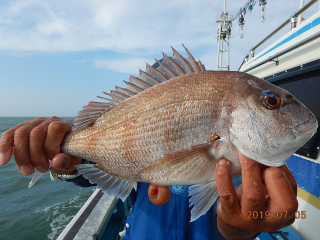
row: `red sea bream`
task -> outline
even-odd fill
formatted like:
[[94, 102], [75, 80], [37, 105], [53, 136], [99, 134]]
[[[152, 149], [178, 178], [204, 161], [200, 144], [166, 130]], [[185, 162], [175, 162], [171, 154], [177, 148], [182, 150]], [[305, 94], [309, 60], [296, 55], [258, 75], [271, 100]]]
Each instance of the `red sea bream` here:
[[242, 72], [222, 71], [206, 71], [204, 66], [200, 61], [196, 62], [187, 49], [188, 58], [184, 58], [173, 48], [173, 57], [164, 54], [162, 59], [153, 66], [147, 65], [146, 71], [140, 70], [139, 77], [131, 76], [126, 88], [120, 88], [105, 94], [111, 96], [106, 103], [91, 102], [80, 112], [75, 121], [73, 129], [65, 138], [62, 147], [62, 152], [98, 163], [77, 165], [78, 172], [109, 194], [125, 199], [138, 182], [146, 182], [158, 185], [192, 185], [189, 189], [191, 212], [191, 222], [206, 213], [218, 197], [218, 193], [215, 181], [215, 165], [220, 158], [224, 157], [231, 162], [233, 175], [239, 174], [241, 170], [237, 153], [238, 151], [264, 165], [277, 167], [283, 165], [287, 159], [315, 133], [317, 126], [317, 121], [311, 112], [288, 92], [254, 76]]

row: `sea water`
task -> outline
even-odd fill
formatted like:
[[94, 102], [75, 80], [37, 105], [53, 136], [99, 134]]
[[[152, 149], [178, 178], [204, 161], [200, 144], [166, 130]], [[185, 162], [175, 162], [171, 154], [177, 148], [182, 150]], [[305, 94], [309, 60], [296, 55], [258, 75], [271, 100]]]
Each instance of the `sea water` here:
[[[8, 164], [0, 166], [0, 240], [29, 240], [56, 239], [77, 212], [93, 192], [95, 188], [83, 188], [76, 186], [72, 183], [68, 182], [52, 182], [48, 172], [43, 175], [34, 185], [31, 189], [27, 188], [32, 176], [25, 176], [20, 173], [17, 168], [13, 156]], [[22, 122], [33, 118], [19, 117], [0, 117], [0, 135], [8, 129]], [[68, 120], [73, 118], [64, 118]]]

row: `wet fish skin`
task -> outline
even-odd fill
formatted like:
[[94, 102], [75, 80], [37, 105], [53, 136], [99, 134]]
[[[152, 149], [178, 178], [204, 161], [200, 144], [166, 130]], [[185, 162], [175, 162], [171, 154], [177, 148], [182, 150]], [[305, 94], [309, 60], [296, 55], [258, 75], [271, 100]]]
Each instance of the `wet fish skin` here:
[[192, 222], [207, 212], [219, 196], [215, 179], [215, 165], [222, 156], [230, 161], [233, 175], [239, 174], [241, 169], [237, 153], [239, 151], [246, 156], [268, 166], [280, 166], [302, 145], [312, 136], [317, 127], [317, 121], [311, 112], [288, 92], [260, 79], [245, 73], [220, 71], [205, 71], [205, 67], [200, 61], [196, 61], [186, 47], [188, 58], [183, 58], [174, 48], [172, 58], [163, 53], [163, 59], [152, 66], [147, 64], [145, 73], [141, 69], [139, 77], [131, 76], [126, 88], [116, 87], [116, 90], [106, 94], [112, 99], [101, 97], [109, 103], [91, 102], [80, 111], [74, 122], [73, 130], [65, 138], [61, 148], [62, 152], [96, 162], [97, 164], [81, 164], [76, 166], [79, 173], [107, 193], [125, 200], [133, 188], [137, 189], [137, 182], [146, 182], [158, 185], [190, 185], [189, 190]]
[[[231, 161], [234, 176], [240, 172], [240, 165], [237, 154], [237, 149], [246, 156], [268, 166], [280, 166], [302, 145], [310, 139], [317, 127], [317, 123], [312, 113], [288, 92], [249, 74], [237, 72], [224, 72], [206, 71], [176, 77], [146, 90], [120, 103], [97, 119], [91, 126], [78, 132], [72, 132], [67, 135], [62, 147], [63, 152], [96, 162], [101, 170], [115, 177], [134, 182], [144, 181], [158, 185], [187, 185], [203, 183], [214, 180], [214, 164], [223, 156]], [[267, 89], [280, 96], [283, 102], [280, 108], [272, 110], [265, 107], [261, 100], [261, 96]], [[210, 137], [217, 134], [221, 139], [211, 142]], [[297, 129], [298, 124], [305, 126]], [[304, 134], [303, 130], [309, 130]]]
[[[102, 92], [112, 98], [99, 97], [109, 102], [91, 102], [80, 111], [74, 122], [73, 130], [67, 134], [62, 144], [61, 151], [68, 154], [90, 160], [98, 164], [80, 164], [76, 166], [78, 172], [105, 192], [125, 200], [133, 188], [137, 190], [137, 182], [146, 182], [158, 185], [189, 185], [190, 207], [193, 206], [191, 213], [192, 222], [207, 212], [219, 196], [215, 179], [215, 165], [222, 156], [230, 161], [233, 175], [238, 175], [241, 170], [237, 152], [268, 166], [280, 166], [301, 146], [312, 137], [317, 128], [317, 122], [313, 114], [301, 103], [286, 91], [247, 73], [223, 71], [206, 71], [204, 66], [200, 61], [196, 61], [185, 46], [188, 58], [184, 58], [173, 48], [173, 56], [169, 57], [164, 53], [162, 59], [152, 66], [147, 64], [145, 72], [141, 70], [139, 77], [130, 76], [127, 88], [117, 87], [109, 93]], [[30, 185], [38, 179], [40, 175], [35, 175]]]

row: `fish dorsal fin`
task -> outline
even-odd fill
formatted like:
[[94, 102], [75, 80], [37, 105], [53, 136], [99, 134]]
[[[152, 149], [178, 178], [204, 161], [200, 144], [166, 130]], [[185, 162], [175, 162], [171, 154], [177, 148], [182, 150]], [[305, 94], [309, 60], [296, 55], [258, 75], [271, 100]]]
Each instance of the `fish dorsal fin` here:
[[152, 66], [146, 63], [146, 71], [139, 70], [139, 76], [137, 77], [131, 75], [128, 82], [124, 81], [128, 86], [125, 88], [115, 86], [115, 90], [111, 90], [109, 93], [103, 92], [107, 97], [98, 96], [98, 98], [108, 101], [109, 102], [89, 102], [89, 104], [83, 107], [83, 110], [79, 112], [74, 122], [73, 131], [79, 131], [93, 124], [93, 122], [105, 112], [109, 110], [121, 102], [143, 91], [160, 83], [179, 76], [196, 72], [205, 71], [205, 68], [201, 61], [196, 61], [187, 48], [183, 45], [188, 55], [188, 59], [183, 57], [173, 48], [173, 56], [170, 57], [163, 53], [163, 59], [159, 60], [156, 59], [156, 63]]

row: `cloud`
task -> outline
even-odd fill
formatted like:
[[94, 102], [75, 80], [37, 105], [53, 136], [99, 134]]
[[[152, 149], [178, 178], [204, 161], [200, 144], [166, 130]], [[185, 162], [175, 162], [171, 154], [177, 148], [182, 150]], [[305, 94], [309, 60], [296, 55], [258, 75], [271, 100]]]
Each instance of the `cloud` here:
[[[219, 1], [205, 0], [166, 0], [158, 1], [136, 0], [123, 0], [113, 1], [97, 0], [93, 1], [83, 0], [57, 0], [53, 1], [31, 0], [4, 0], [0, 5], [0, 36], [6, 36], [0, 38], [0, 50], [15, 52], [49, 53], [106, 50], [124, 54], [133, 55], [137, 58], [148, 59], [171, 46], [177, 47], [184, 43], [191, 52], [208, 59], [209, 63], [202, 60], [204, 64], [215, 67], [217, 53], [216, 30], [215, 16], [223, 11], [223, 3]], [[237, 20], [233, 22], [230, 52], [231, 64], [235, 70], [249, 50], [264, 37], [283, 22], [298, 9], [300, 1], [296, 0], [294, 4], [287, 5], [285, 1], [269, 1], [266, 10], [267, 22], [260, 23], [258, 4], [255, 4], [252, 16], [245, 15], [245, 36], [242, 41], [238, 36], [239, 32]], [[108, 61], [94, 63], [98, 67], [102, 66], [119, 71], [132, 73], [131, 60], [126, 61], [128, 68], [116, 60], [112, 62]], [[237, 1], [227, 6], [228, 13], [236, 13], [244, 3]], [[205, 53], [208, 49], [212, 57]]]
[[131, 1], [127, 0], [115, 1], [92, 1], [76, 0], [64, 1], [60, 0], [43, 2], [39, 0], [15, 0], [3, 5], [0, 11], [0, 34], [7, 37], [0, 39], [0, 49], [5, 50], [32, 51], [45, 51], [49, 52], [60, 51], [85, 51], [103, 49], [127, 53], [138, 52], [142, 48], [146, 52], [154, 51], [154, 47], [170, 44], [174, 45], [183, 43], [187, 44], [195, 39], [200, 39], [195, 45], [211, 42], [209, 37], [204, 37], [213, 31], [207, 22], [213, 22], [214, 18], [210, 11], [205, 6], [215, 7], [213, 2], [208, 0], [188, 1], [179, 0], [175, 1], [162, 0], [161, 4], [157, 1]]
[[99, 68], [104, 68], [118, 72], [129, 73], [129, 74], [138, 75], [139, 71], [138, 68], [145, 70], [145, 64], [146, 62], [152, 65], [155, 61], [150, 59], [144, 58], [121, 58], [123, 59], [105, 60], [98, 60], [94, 61], [94, 65]]

